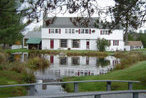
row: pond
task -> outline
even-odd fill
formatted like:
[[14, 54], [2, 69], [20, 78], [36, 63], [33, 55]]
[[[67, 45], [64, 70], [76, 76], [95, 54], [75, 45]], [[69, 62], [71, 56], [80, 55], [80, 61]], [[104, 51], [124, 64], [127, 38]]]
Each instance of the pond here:
[[[81, 76], [85, 76], [96, 75], [105, 74], [110, 71], [114, 69], [115, 65], [119, 63], [120, 61], [120, 59], [116, 58], [113, 56], [109, 56], [102, 58], [98, 57], [82, 56], [74, 56], [58, 55], [40, 54], [38, 55], [46, 59], [50, 62], [50, 66], [44, 69], [41, 69], [34, 72], [34, 74], [36, 78], [37, 83], [51, 82], [58, 81], [64, 77]], [[31, 88], [29, 92], [29, 95], [45, 95], [59, 93], [65, 93], [65, 92], [61, 86], [62, 85], [39, 85]], [[12, 62], [14, 60], [19, 60], [23, 62], [27, 60], [33, 54], [23, 53], [14, 53], [16, 54], [12, 54], [11, 58]]]

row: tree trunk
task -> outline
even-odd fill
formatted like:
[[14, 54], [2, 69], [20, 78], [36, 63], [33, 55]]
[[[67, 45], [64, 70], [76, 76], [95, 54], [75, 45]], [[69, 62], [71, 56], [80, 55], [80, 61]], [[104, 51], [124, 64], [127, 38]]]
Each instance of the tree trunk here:
[[126, 26], [125, 33], [125, 45], [129, 44], [128, 43], [128, 26]]
[[128, 27], [129, 21], [128, 23], [129, 19], [128, 14], [127, 12], [126, 19], [126, 25], [125, 29], [126, 27], [125, 32], [125, 45], [129, 44], [128, 43]]

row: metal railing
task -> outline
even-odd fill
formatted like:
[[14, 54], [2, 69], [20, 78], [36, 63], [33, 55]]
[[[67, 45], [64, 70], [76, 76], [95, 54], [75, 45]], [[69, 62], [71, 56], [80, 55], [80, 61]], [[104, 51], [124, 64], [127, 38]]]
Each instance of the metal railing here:
[[139, 93], [146, 93], [146, 90], [127, 90], [123, 91], [113, 91], [99, 92], [88, 92], [74, 93], [61, 94], [46, 96], [41, 96], [41, 98], [64, 98], [68, 97], [66, 98], [72, 97], [76, 97], [89, 96], [93, 96], [95, 98], [101, 98], [101, 95], [118, 94], [123, 94], [128, 93], [132, 93], [132, 98], [139, 98]]
[[[52, 96], [45, 96], [48, 98], [58, 98], [60, 96], [64, 97], [79, 96], [84, 96], [82, 95], [86, 96], [93, 95], [96, 97], [94, 98], [100, 98], [101, 95], [106, 94], [110, 94], [125, 93], [133, 93], [133, 98], [138, 98], [138, 93], [141, 92], [146, 92], [146, 90], [142, 90], [136, 91], [131, 89], [133, 89], [133, 83], [138, 83], [141, 81], [137, 81], [123, 80], [87, 80], [85, 81], [77, 81], [61, 82], [53, 82], [41, 83], [37, 83], [23, 84], [7, 85], [0, 85], [0, 88], [12, 87], [21, 86], [28, 86], [43, 85], [58, 85], [72, 83], [74, 84], [74, 91], [75, 93], [69, 94], [71, 93], [66, 94], [62, 94], [58, 96], [58, 93], [57, 95], [53, 97], [54, 96], [50, 97]], [[98, 92], [82, 93], [76, 93], [78, 92], [79, 92], [79, 83], [88, 83], [91, 82], [106, 82], [106, 91], [108, 92]], [[112, 82], [123, 82], [128, 83], [128, 91], [111, 91], [111, 86]]]

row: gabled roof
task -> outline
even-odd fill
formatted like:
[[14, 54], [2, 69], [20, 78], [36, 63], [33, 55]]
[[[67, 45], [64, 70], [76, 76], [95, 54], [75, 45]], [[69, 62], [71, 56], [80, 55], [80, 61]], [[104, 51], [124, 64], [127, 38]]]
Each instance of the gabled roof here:
[[[52, 18], [54, 17], [50, 17], [46, 19], [45, 20], [45, 21], [49, 20], [51, 21], [48, 21], [49, 23], [48, 27], [45, 22], [44, 25], [44, 27], [57, 28], [81, 28], [94, 27], [94, 23], [97, 18], [91, 18], [87, 20], [87, 18], [81, 19], [83, 20], [80, 19], [80, 21], [77, 21], [75, 24], [74, 20], [76, 19], [83, 18], [84, 17], [58, 17]], [[82, 24], [86, 22], [82, 22], [84, 21], [88, 21], [88, 20], [90, 21], [86, 24]]]
[[33, 31], [31, 32], [29, 32], [25, 35], [23, 36], [26, 38], [41, 38], [41, 30], [40, 32], [38, 31], [39, 32]]
[[140, 41], [128, 41], [128, 44], [126, 45], [131, 46], [143, 46], [142, 42]]

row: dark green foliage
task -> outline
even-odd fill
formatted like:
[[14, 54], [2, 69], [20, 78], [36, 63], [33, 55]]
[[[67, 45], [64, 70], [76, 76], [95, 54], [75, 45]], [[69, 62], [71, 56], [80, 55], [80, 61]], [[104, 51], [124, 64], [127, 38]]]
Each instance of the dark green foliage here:
[[144, 5], [145, 7], [146, 2], [143, 0], [114, 0], [115, 2], [115, 6], [109, 10], [111, 11], [109, 12], [112, 12], [114, 17], [114, 20], [112, 22], [113, 27], [117, 25], [121, 25], [124, 28], [125, 32], [125, 42], [129, 41], [128, 40], [128, 34], [129, 28], [132, 28], [137, 29], [141, 24], [143, 22], [146, 15], [146, 13], [145, 15], [146, 9], [143, 9]]
[[25, 26], [21, 24], [20, 21], [21, 16], [16, 12], [16, 11], [18, 7], [18, 3], [14, 0], [0, 0], [0, 37], [1, 41], [0, 39], [0, 44], [5, 44], [3, 45], [7, 44], [10, 45], [14, 44], [14, 43], [22, 38], [22, 34], [20, 32], [24, 27]]
[[98, 58], [97, 61], [97, 66], [108, 66], [110, 63], [110, 61], [105, 59], [106, 58]]
[[146, 33], [129, 33], [128, 36], [128, 40], [131, 41], [141, 41], [143, 44], [144, 48], [146, 48]]
[[109, 42], [105, 39], [98, 39], [97, 42], [97, 49], [100, 51], [105, 51], [106, 47], [109, 46]]

